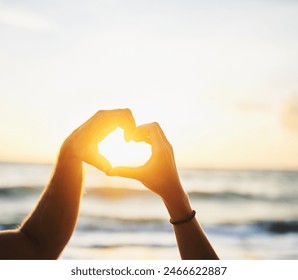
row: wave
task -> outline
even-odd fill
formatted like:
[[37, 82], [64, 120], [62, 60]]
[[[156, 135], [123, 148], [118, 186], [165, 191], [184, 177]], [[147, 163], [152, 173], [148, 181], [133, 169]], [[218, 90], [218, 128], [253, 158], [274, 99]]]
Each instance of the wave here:
[[[110, 217], [112, 218], [100, 216], [102, 217], [83, 217], [78, 225], [78, 230], [81, 231], [117, 232], [171, 232], [172, 228], [167, 219], [150, 218], [146, 219], [137, 219]], [[298, 233], [298, 220], [288, 220], [284, 221], [280, 220], [260, 220], [258, 221], [250, 221], [246, 223], [233, 223], [225, 222], [210, 224], [203, 224], [204, 229], [215, 234], [226, 235], [247, 235], [264, 233], [271, 234], [279, 234]]]
[[[107, 186], [107, 187], [102, 186], [97, 188], [94, 187], [85, 189], [84, 191], [84, 195], [107, 198], [105, 197], [118, 197], [116, 198], [135, 196], [149, 196], [153, 194], [148, 190], [144, 189], [144, 190], [140, 189], [140, 190], [134, 188], [122, 187], [111, 187]], [[4, 186], [0, 188], [0, 197], [10, 197], [28, 195], [36, 194], [37, 192], [39, 195], [44, 188], [44, 186]]]
[[190, 198], [197, 199], [207, 199], [228, 200], [236, 200], [257, 201], [278, 202], [296, 202], [298, 198], [298, 197], [294, 195], [288, 196], [285, 195], [281, 196], [273, 196], [268, 193], [269, 194], [260, 194], [244, 193], [231, 191], [213, 192], [209, 192], [193, 191], [188, 193], [190, 197]]
[[[134, 227], [133, 225], [128, 223], [133, 221], [126, 221], [125, 225], [122, 224], [114, 225], [112, 230], [103, 223], [95, 229], [95, 228], [87, 233], [85, 239], [83, 231], [78, 234], [83, 242], [76, 245], [92, 249], [107, 249], [135, 247], [166, 248], [175, 248], [176, 244], [171, 226], [167, 223], [162, 224], [158, 227], [150, 226], [144, 227], [144, 220], [142, 225], [137, 223]], [[203, 227], [208, 236], [215, 240], [224, 240], [236, 242], [240, 247], [243, 240], [250, 242], [253, 240], [260, 242], [268, 239], [270, 243], [277, 237], [279, 241], [290, 240], [290, 242], [295, 242], [298, 232], [298, 220], [293, 220], [291, 221], [257, 221], [246, 224], [242, 223], [234, 223], [212, 224], [213, 225], [204, 224]], [[153, 221], [146, 221], [149, 224]]]
[[292, 220], [288, 221], [262, 221], [256, 222], [255, 221], [254, 226], [269, 232], [276, 234], [294, 233], [298, 233], [298, 220]]
[[128, 243], [126, 242], [124, 243], [105, 244], [93, 244], [88, 246], [88, 245], [85, 247], [92, 249], [108, 249], [121, 248], [134, 247], [134, 248], [138, 247], [142, 247], [142, 248], [146, 247], [155, 248], [175, 248], [177, 244], [173, 243], [169, 244], [165, 244], [161, 242], [160, 243], [156, 243], [150, 242], [151, 243], [145, 242]]
[[[280, 202], [296, 202], [298, 198], [295, 193], [290, 195], [283, 194], [283, 196], [273, 196], [269, 193], [259, 194], [246, 193], [231, 191], [220, 191], [216, 192], [212, 191], [191, 191], [187, 193], [191, 199], [220, 200], [229, 200], [234, 201], [238, 200], [255, 201]], [[132, 197], [137, 198], [143, 197], [144, 198], [151, 198], [155, 196], [152, 192], [146, 189], [140, 189], [125, 187], [108, 187], [110, 186], [104, 187], [102, 186], [97, 188], [94, 187], [90, 188], [86, 188], [84, 192], [84, 196], [93, 197], [98, 197], [104, 199], [123, 199]], [[39, 195], [42, 191], [43, 187], [19, 186], [14, 187], [0, 187], [0, 197], [7, 198], [20, 197], [31, 195]]]
[[0, 188], [0, 197], [6, 198], [15, 197], [20, 197], [33, 195], [40, 194], [42, 189], [41, 187], [22, 186], [19, 186], [15, 187], [4, 187]]
[[0, 224], [0, 230], [8, 230], [15, 229], [19, 227], [19, 224], [15, 223], [4, 223]]
[[261, 221], [252, 221], [245, 223], [222, 223], [210, 225], [206, 225], [206, 231], [209, 231], [215, 234], [223, 235], [238, 236], [244, 237], [253, 235], [266, 234], [272, 235], [297, 234], [298, 232], [298, 220], [290, 220], [286, 221], [276, 220], [263, 220]]
[[[211, 191], [189, 191], [188, 194], [191, 199], [206, 199], [229, 200], [240, 200], [263, 201], [268, 201], [272, 202], [277, 201], [297, 201], [298, 198], [292, 194], [290, 197], [285, 195], [282, 197], [273, 196], [269, 194], [256, 194], [239, 192], [231, 191], [217, 191], [219, 192]], [[93, 188], [89, 189], [84, 193], [87, 195], [100, 197], [105, 198], [112, 198], [141, 197], [152, 197], [153, 195], [151, 191], [144, 189], [139, 189], [123, 187], [100, 187], [98, 188]]]
[[90, 231], [109, 232], [113, 233], [114, 232], [168, 232], [172, 230], [171, 227], [166, 220], [162, 219], [155, 218], [139, 219], [133, 218], [107, 217], [103, 216], [97, 217], [92, 217], [88, 217], [82, 218], [78, 224], [78, 231]]

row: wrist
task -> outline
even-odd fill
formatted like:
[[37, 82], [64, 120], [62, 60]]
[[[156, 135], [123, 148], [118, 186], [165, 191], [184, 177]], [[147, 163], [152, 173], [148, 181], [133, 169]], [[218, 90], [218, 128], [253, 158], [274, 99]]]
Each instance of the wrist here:
[[72, 144], [70, 139], [66, 139], [62, 145], [59, 152], [57, 160], [57, 168], [61, 168], [63, 169], [66, 167], [72, 166], [76, 166], [81, 167], [83, 162], [77, 155], [73, 145]]
[[180, 191], [182, 192], [174, 192], [173, 195], [166, 198], [167, 199], [163, 198], [163, 200], [170, 216], [170, 219], [174, 221], [186, 219], [184, 218], [187, 217], [192, 214], [192, 210], [193, 211], [190, 204], [188, 196], [184, 191]]
[[59, 154], [59, 158], [70, 159], [77, 159], [78, 161], [79, 157], [77, 156], [77, 152], [75, 147], [74, 142], [71, 137], [68, 137], [63, 143], [60, 149]]
[[178, 225], [187, 223], [191, 221], [193, 218], [194, 220], [195, 214], [196, 216], [196, 212], [197, 211], [193, 210], [192, 211], [189, 215], [184, 217], [183, 219], [177, 220], [170, 219], [170, 223], [174, 225]]

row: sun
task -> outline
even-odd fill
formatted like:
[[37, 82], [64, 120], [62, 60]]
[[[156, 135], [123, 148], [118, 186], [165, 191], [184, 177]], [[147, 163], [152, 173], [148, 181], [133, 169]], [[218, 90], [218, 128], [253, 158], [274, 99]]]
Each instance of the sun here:
[[144, 142], [137, 142], [131, 141], [125, 143], [123, 129], [118, 128], [110, 133], [103, 141], [98, 144], [98, 151], [109, 160], [110, 164], [114, 167], [119, 166], [125, 166], [132, 167], [141, 166], [145, 164], [149, 159], [151, 155], [151, 146]]

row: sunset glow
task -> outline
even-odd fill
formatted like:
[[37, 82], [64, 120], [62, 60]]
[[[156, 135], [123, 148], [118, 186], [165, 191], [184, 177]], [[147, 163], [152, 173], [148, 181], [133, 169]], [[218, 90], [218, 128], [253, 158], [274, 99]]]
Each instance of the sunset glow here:
[[[17, 161], [54, 162], [60, 147], [66, 137], [98, 110], [105, 109], [130, 108], [138, 125], [158, 121], [174, 148], [178, 167], [219, 168], [298, 169], [298, 87], [297, 70], [298, 60], [297, 49], [298, 1], [292, 1], [194, 1], [119, 1], [67, 1], [62, 3], [55, 1], [45, 6], [36, 1], [22, 2], [5, 0], [0, 3], [0, 161]], [[111, 158], [120, 155], [113, 146]], [[121, 153], [128, 149], [120, 148]]]
[[123, 130], [118, 128], [109, 135], [100, 143], [99, 142], [98, 148], [99, 152], [107, 158], [113, 167], [120, 166], [129, 166], [134, 167], [143, 165], [147, 162], [151, 155], [151, 146], [143, 142], [138, 142], [131, 141], [126, 143], [123, 136]]

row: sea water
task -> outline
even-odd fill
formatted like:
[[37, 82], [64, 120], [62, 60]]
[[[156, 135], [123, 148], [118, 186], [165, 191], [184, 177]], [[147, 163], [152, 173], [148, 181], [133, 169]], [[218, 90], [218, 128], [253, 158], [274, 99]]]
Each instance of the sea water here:
[[[298, 171], [242, 170], [180, 169], [179, 174], [183, 185], [189, 195], [192, 206], [197, 212], [197, 217], [218, 255], [223, 259], [298, 259]], [[173, 232], [166, 209], [159, 197], [149, 191], [141, 184], [133, 180], [123, 178], [109, 177], [92, 167], [86, 165], [86, 177], [84, 185], [84, 191], [77, 226], [69, 243], [61, 255], [61, 259], [179, 259], [179, 255]], [[0, 230], [16, 228], [35, 206], [44, 187], [50, 179], [53, 166], [42, 164], [8, 163], [0, 163]]]

